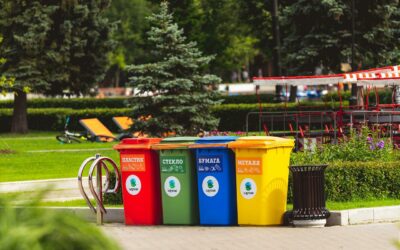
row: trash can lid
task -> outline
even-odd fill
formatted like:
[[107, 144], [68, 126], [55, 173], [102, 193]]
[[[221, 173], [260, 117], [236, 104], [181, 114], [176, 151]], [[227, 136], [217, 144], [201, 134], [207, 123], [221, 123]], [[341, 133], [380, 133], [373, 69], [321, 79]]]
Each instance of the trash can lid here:
[[150, 149], [152, 144], [156, 144], [160, 142], [163, 139], [161, 138], [127, 138], [125, 139], [124, 139], [118, 144], [113, 147], [113, 148], [117, 150], [128, 149]]
[[194, 142], [200, 138], [197, 137], [184, 136], [180, 137], [169, 137], [165, 138], [160, 142], [163, 143], [181, 143], [190, 142]]
[[196, 143], [212, 143], [222, 143], [234, 141], [238, 139], [238, 137], [236, 136], [207, 136], [209, 137], [204, 137], [197, 140]]
[[192, 144], [197, 140], [200, 138], [196, 137], [192, 137], [186, 136], [188, 137], [168, 137], [163, 139], [160, 143], [153, 145], [152, 144], [152, 149], [160, 150], [169, 149], [181, 149], [188, 148], [188, 146]]
[[234, 141], [239, 137], [235, 136], [208, 136], [210, 137], [205, 137], [201, 138], [196, 141], [196, 144], [190, 145], [189, 148], [226, 148], [228, 142]]
[[294, 139], [290, 139], [278, 137], [268, 136], [250, 136], [246, 137], [241, 137], [237, 140], [233, 142], [228, 143], [228, 147], [231, 148], [266, 148], [287, 147], [294, 147]]

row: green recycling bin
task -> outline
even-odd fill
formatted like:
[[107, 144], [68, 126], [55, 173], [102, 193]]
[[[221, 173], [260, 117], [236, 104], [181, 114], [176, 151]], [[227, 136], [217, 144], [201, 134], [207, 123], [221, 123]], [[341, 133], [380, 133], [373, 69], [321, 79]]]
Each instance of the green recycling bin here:
[[195, 162], [193, 151], [187, 147], [200, 138], [194, 137], [170, 137], [162, 140], [160, 144], [153, 145], [153, 149], [159, 150], [160, 164], [161, 178], [163, 221], [164, 224], [190, 225], [198, 224], [198, 210], [197, 187], [197, 182]]

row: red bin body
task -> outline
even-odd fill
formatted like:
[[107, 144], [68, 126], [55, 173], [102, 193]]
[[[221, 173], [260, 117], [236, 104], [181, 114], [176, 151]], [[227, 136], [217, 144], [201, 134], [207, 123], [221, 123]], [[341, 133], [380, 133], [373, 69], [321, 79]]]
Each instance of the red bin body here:
[[113, 147], [120, 152], [120, 165], [122, 177], [122, 192], [124, 208], [125, 220], [125, 225], [156, 225], [162, 223], [161, 192], [160, 181], [159, 158], [156, 152], [151, 149], [151, 145], [158, 143], [162, 140], [158, 138], [132, 138], [125, 139], [119, 144]]

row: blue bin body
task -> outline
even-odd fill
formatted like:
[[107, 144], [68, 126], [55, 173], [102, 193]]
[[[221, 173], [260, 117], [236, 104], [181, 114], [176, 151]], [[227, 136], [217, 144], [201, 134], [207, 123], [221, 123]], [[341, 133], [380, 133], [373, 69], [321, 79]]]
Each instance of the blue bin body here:
[[[198, 183], [199, 211], [201, 225], [237, 225], [237, 220], [236, 185], [235, 177], [235, 160], [233, 151], [224, 146], [216, 147], [212, 145], [208, 148], [196, 148], [196, 164]], [[234, 141], [238, 137], [230, 136], [214, 136], [202, 138], [196, 141], [197, 144], [219, 144]]]

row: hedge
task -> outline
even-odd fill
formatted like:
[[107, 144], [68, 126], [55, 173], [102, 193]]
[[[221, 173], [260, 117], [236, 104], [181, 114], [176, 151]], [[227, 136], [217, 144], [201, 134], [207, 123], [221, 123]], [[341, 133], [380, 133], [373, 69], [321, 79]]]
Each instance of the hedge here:
[[[105, 98], [101, 99], [93, 98], [73, 98], [69, 99], [55, 98], [47, 98], [43, 99], [40, 98], [36, 99], [28, 99], [28, 108], [60, 108], [83, 109], [106, 108], [126, 108], [128, 99], [126, 98]], [[8, 100], [6, 101], [0, 101], [0, 108], [13, 108], [13, 100]]]
[[[106, 108], [94, 109], [49, 108], [42, 109], [30, 108], [28, 111], [28, 122], [30, 130], [55, 131], [62, 131], [64, 127], [65, 117], [70, 115], [71, 119], [71, 123], [69, 127], [72, 130], [83, 130], [77, 120], [85, 118], [97, 117], [108, 127], [113, 131], [117, 131], [117, 129], [112, 121], [112, 116], [129, 116], [131, 110], [128, 108], [116, 108], [110, 109]], [[245, 131], [245, 122], [247, 113], [254, 111], [259, 112], [259, 104], [223, 104], [218, 105], [213, 108], [215, 115], [220, 118], [220, 124], [218, 129], [221, 131]], [[310, 103], [303, 103], [299, 105], [298, 103], [289, 103], [285, 106], [284, 104], [262, 104], [262, 111], [281, 111], [285, 110], [289, 111], [300, 110], [318, 110], [332, 108], [328, 105], [320, 102], [312, 102]], [[12, 114], [12, 109], [0, 109], [0, 132], [6, 132], [10, 131]], [[250, 130], [254, 131], [258, 129], [258, 116], [252, 116], [250, 120]], [[338, 103], [334, 103], [334, 107], [338, 108]]]
[[[329, 164], [326, 170], [325, 181], [325, 189], [328, 201], [348, 201], [359, 200], [382, 199], [388, 198], [395, 199], [400, 199], [400, 163], [396, 162], [377, 162], [337, 162]], [[290, 184], [289, 187], [288, 201], [292, 202], [292, 189]]]
[[[117, 116], [128, 116], [131, 110], [126, 108], [122, 109], [83, 109], [79, 110], [60, 108], [54, 108], [50, 109], [28, 109], [28, 121], [29, 129], [43, 131], [63, 131], [66, 117], [68, 116], [71, 118], [69, 128], [71, 130], [84, 130], [79, 124], [79, 119], [86, 118], [97, 118], [105, 124], [111, 131], [118, 131], [118, 129], [112, 120], [112, 117]], [[10, 131], [11, 125], [12, 113], [12, 109], [0, 109], [0, 132], [6, 132]]]
[[[126, 108], [130, 98], [122, 97], [118, 98], [105, 98], [101, 99], [93, 98], [78, 98], [64, 99], [58, 98], [28, 99], [28, 108], [64, 108], [81, 109], [104, 108]], [[242, 104], [240, 103], [254, 104], [258, 103], [258, 97], [255, 94], [251, 95], [222, 96], [223, 104]], [[274, 94], [261, 94], [260, 99], [262, 103], [274, 103]], [[8, 100], [6, 101], [0, 101], [0, 108], [13, 108], [13, 101]]]
[[[396, 162], [387, 163], [377, 162], [337, 162], [329, 165], [325, 173], [325, 188], [327, 200], [339, 202], [362, 200], [387, 199], [400, 199], [400, 163]], [[122, 204], [121, 194], [116, 195], [105, 195], [104, 201], [108, 204]], [[292, 177], [290, 173], [289, 177], [288, 198], [288, 202], [292, 204]]]
[[[386, 90], [380, 90], [378, 91], [379, 101], [380, 104], [391, 104], [392, 102], [392, 90], [384, 89]], [[323, 96], [322, 100], [325, 101], [339, 101], [339, 97], [337, 92], [333, 92]], [[341, 94], [342, 100], [347, 101], [349, 101], [351, 97], [351, 93], [350, 91], [346, 91]], [[369, 103], [371, 104], [375, 104], [376, 100], [375, 94], [374, 90], [371, 90], [369, 96]]]
[[[246, 115], [250, 112], [259, 112], [259, 104], [222, 104], [214, 107], [214, 112], [216, 116], [220, 118], [219, 131], [245, 131]], [[303, 102], [299, 104], [297, 103], [289, 103], [286, 105], [282, 103], [280, 104], [276, 104], [266, 103], [262, 104], [262, 112], [286, 111], [307, 110], [326, 110], [339, 107], [339, 103], [308, 102]], [[249, 131], [258, 131], [258, 115], [253, 115], [249, 117]], [[348, 105], [348, 102], [344, 102], [344, 105]]]

